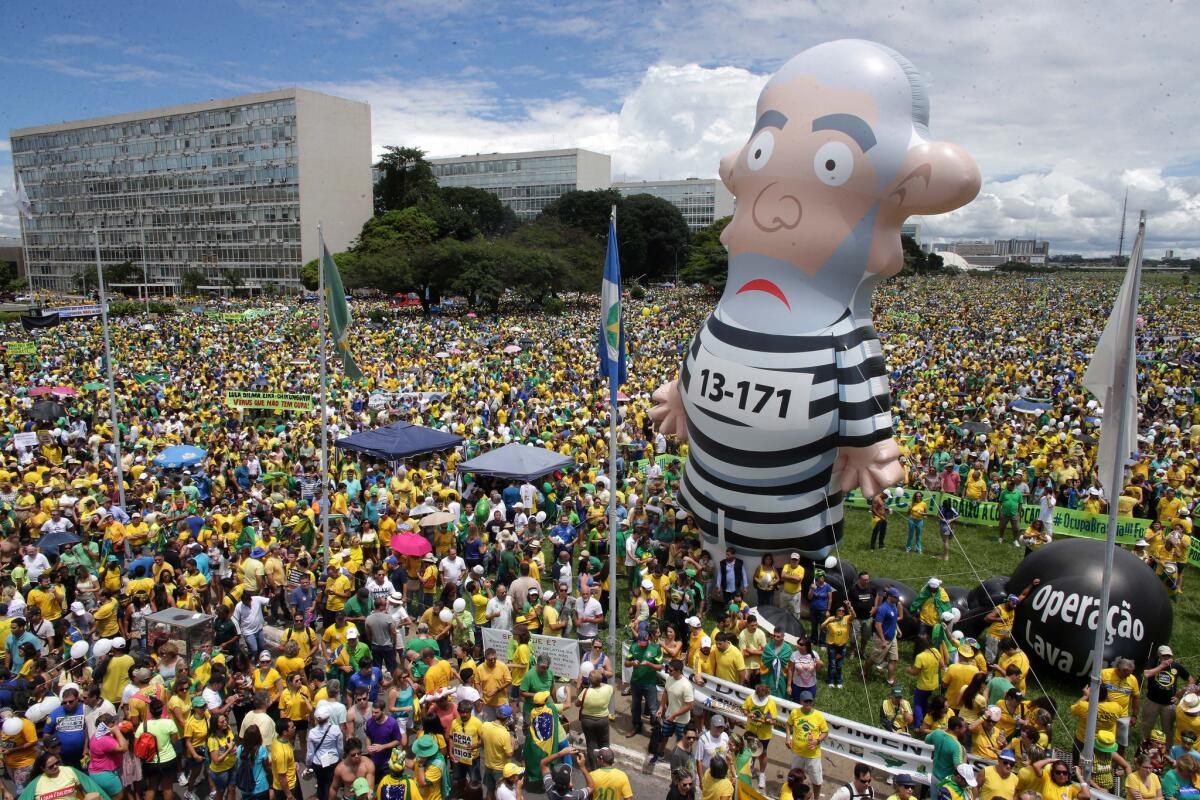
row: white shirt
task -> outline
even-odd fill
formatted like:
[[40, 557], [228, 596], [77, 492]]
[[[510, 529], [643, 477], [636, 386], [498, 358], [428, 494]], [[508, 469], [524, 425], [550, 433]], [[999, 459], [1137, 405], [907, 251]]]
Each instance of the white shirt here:
[[1039, 517], [1049, 533], [1052, 526], [1054, 514], [1054, 510], [1057, 504], [1056, 497], [1048, 488], [1043, 494], [1039, 501], [1040, 509]]
[[388, 596], [396, 591], [393, 585], [386, 576], [381, 583], [376, 583], [374, 577], [366, 579], [365, 587], [372, 598], [376, 606], [382, 606], [386, 604]]
[[527, 482], [520, 487], [519, 491], [522, 503], [526, 509], [532, 509], [535, 503], [537, 490], [533, 485]]
[[268, 598], [257, 596], [249, 597], [249, 606], [244, 599], [237, 604], [233, 616], [233, 620], [242, 636], [248, 636], [256, 634], [262, 631], [265, 625], [265, 621], [262, 609], [270, 603]]
[[[40, 575], [51, 567], [45, 555], [39, 552], [32, 556], [27, 555], [23, 556], [23, 562], [26, 569], [28, 578], [31, 583], [36, 583]], [[46, 525], [50, 524], [51, 520], [44, 524], [42, 528], [43, 534], [47, 533]], [[13, 609], [10, 607], [10, 616], [14, 613]], [[69, 521], [62, 520], [64, 523]]]
[[461, 556], [456, 556], [452, 559], [448, 556], [441, 558], [439, 565], [445, 584], [459, 584], [462, 575], [466, 570], [466, 565]]
[[215, 711], [220, 708], [223, 704], [220, 694], [215, 690], [206, 687], [202, 692], [202, 696], [206, 703], [207, 707], [210, 711]]
[[491, 628], [501, 630], [511, 630], [513, 609], [511, 599], [506, 595], [502, 600], [495, 596], [488, 600], [485, 612], [491, 621]]
[[586, 601], [580, 596], [576, 601], [576, 610], [577, 624], [577, 633], [580, 639], [594, 638], [598, 632], [598, 623], [592, 622], [582, 622], [583, 617], [603, 617], [603, 608], [600, 602], [594, 597], [590, 597]]
[[389, 614], [395, 623], [396, 635], [396, 640], [395, 644], [398, 650], [403, 652], [405, 647], [405, 639], [404, 626], [411, 622], [411, 618], [404, 605], [388, 604]]
[[707, 770], [712, 758], [716, 755], [729, 753], [730, 743], [728, 734], [723, 731], [715, 740], [708, 729], [701, 734], [697, 741], [696, 750], [696, 759], [702, 764], [700, 772]]
[[505, 782], [502, 781], [497, 784], [495, 792], [496, 800], [516, 800], [516, 795], [513, 789], [508, 786]]

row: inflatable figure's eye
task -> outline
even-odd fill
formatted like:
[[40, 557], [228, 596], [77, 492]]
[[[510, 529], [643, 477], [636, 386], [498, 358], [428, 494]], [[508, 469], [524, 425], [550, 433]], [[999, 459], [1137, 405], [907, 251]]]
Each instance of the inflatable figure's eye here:
[[747, 156], [747, 166], [753, 171], [757, 171], [766, 165], [772, 155], [774, 143], [773, 134], [768, 130], [762, 130], [750, 143]]
[[813, 164], [816, 177], [828, 186], [841, 186], [852, 176], [854, 167], [853, 155], [851, 149], [844, 143], [837, 141], [830, 141], [821, 146], [815, 154]]

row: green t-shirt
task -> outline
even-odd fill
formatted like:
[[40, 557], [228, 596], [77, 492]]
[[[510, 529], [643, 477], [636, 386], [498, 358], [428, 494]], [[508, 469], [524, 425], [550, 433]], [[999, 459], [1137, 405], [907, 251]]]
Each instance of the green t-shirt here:
[[998, 705], [1008, 691], [1015, 687], [1006, 677], [998, 676], [992, 678], [988, 683], [988, 705]]
[[966, 753], [964, 747], [954, 736], [944, 729], [940, 729], [931, 732], [926, 738], [926, 743], [933, 745], [932, 769], [934, 781], [939, 784], [953, 775], [956, 771], [958, 765], [965, 762]]
[[373, 600], [369, 594], [365, 601], [360, 601], [357, 594], [347, 600], [344, 607], [344, 612], [347, 618], [364, 618], [370, 614], [373, 610]]
[[1015, 489], [1010, 491], [1006, 489], [1001, 491], [999, 498], [1001, 513], [1014, 517], [1018, 515], [1023, 495]]
[[[547, 669], [544, 677], [540, 675], [536, 668], [530, 668], [522, 678], [519, 688], [523, 692], [537, 693], [543, 691], [551, 692], [554, 682], [553, 670]], [[527, 719], [533, 706], [532, 698], [524, 698], [523, 705], [523, 716]]]
[[[658, 643], [649, 643], [644, 647], [635, 643], [630, 649], [628, 659], [634, 661], [643, 661], [661, 665], [663, 660], [662, 649]], [[631, 683], [639, 685], [653, 685], [657, 684], [659, 672], [649, 667], [637, 666], [632, 669]]]
[[436, 640], [429, 638], [414, 637], [407, 640], [405, 649], [414, 651], [420, 658], [425, 648], [431, 648], [437, 656], [440, 652], [440, 645]]

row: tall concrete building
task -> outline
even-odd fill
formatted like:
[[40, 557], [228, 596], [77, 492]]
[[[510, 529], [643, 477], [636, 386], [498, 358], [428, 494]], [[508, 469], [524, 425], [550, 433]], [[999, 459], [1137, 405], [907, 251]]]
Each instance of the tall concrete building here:
[[344, 250], [372, 214], [370, 109], [367, 104], [291, 87], [272, 92], [10, 131], [14, 171], [22, 179], [31, 201], [33, 218], [22, 223], [30, 254], [27, 269], [32, 288], [74, 292], [83, 269], [95, 263], [93, 228], [98, 229], [102, 263], [142, 262], [143, 243], [151, 293], [171, 293], [187, 270], [203, 271], [208, 286], [222, 288], [234, 274], [246, 288], [299, 287], [299, 266], [318, 256], [318, 222], [330, 251]]
[[719, 179], [688, 178], [681, 180], [616, 182], [611, 185], [623, 195], [648, 194], [667, 200], [679, 209], [690, 230], [697, 231], [734, 212], [734, 197]]
[[608, 189], [611, 183], [611, 159], [608, 155], [581, 149], [563, 149], [510, 153], [479, 154], [429, 159], [436, 181], [442, 187], [472, 187], [485, 190], [495, 195], [522, 220], [534, 219], [545, 206], [567, 192], [578, 190]]

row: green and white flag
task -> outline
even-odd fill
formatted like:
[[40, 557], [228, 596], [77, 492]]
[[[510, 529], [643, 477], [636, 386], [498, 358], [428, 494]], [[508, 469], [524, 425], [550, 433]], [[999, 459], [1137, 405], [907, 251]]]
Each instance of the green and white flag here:
[[345, 375], [353, 380], [358, 380], [363, 377], [350, 351], [350, 337], [352, 320], [349, 308], [345, 298], [345, 291], [336, 264], [326, 248], [322, 236], [321, 245], [321, 268], [323, 272], [324, 291], [329, 320], [330, 329], [337, 351], [341, 357]]

